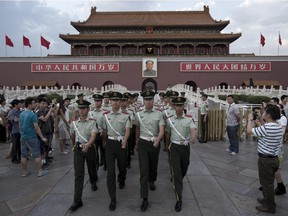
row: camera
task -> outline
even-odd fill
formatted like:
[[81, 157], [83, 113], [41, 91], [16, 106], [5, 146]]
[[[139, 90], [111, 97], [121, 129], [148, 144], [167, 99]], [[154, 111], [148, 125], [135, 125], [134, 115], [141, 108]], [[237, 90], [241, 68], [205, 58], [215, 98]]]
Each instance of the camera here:
[[82, 149], [82, 144], [80, 142], [76, 142], [76, 146], [78, 150]]
[[256, 120], [258, 116], [258, 112], [254, 112], [252, 113], [253, 117], [253, 120]]

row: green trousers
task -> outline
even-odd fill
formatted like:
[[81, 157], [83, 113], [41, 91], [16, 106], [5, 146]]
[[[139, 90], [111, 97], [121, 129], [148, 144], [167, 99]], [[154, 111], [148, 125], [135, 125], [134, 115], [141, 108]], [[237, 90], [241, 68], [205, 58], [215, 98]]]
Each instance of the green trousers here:
[[140, 191], [141, 197], [142, 199], [147, 198], [148, 198], [148, 182], [155, 182], [157, 179], [157, 171], [159, 156], [160, 149], [160, 145], [159, 144], [156, 148], [153, 146], [153, 142], [140, 139], [139, 138], [138, 145], [138, 155], [139, 159], [140, 175], [140, 184], [141, 188]]
[[127, 170], [126, 169], [126, 149], [121, 148], [121, 142], [117, 141], [110, 140], [108, 139], [105, 149], [105, 153], [107, 168], [107, 186], [109, 194], [111, 199], [116, 199], [116, 182], [115, 159], [117, 160], [117, 164], [119, 172], [118, 177], [118, 182], [123, 184], [125, 183]]
[[259, 157], [258, 162], [258, 167], [259, 179], [260, 183], [263, 188], [263, 200], [265, 204], [268, 208], [275, 208], [276, 206], [274, 195], [274, 185], [275, 173], [279, 168], [279, 161], [278, 157], [272, 158], [267, 158]]
[[176, 200], [178, 201], [182, 201], [183, 181], [183, 179], [187, 172], [190, 161], [190, 145], [182, 145], [174, 144], [172, 143], [170, 147], [170, 159], [172, 174], [173, 184], [173, 188], [176, 196]]
[[75, 173], [74, 190], [74, 202], [76, 203], [80, 201], [82, 197], [83, 188], [85, 173], [85, 160], [86, 160], [89, 177], [89, 178], [91, 185], [95, 184], [96, 182], [97, 171], [96, 170], [96, 150], [95, 145], [91, 145], [91, 146], [87, 152], [85, 154], [82, 150], [75, 147], [74, 152], [74, 169]]

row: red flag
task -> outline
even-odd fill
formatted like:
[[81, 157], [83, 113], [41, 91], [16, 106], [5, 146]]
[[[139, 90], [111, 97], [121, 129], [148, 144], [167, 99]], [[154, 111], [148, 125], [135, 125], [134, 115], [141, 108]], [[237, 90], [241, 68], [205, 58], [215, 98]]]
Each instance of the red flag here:
[[6, 45], [11, 46], [9, 47], [14, 47], [14, 45], [10, 38], [6, 35], [5, 36]]
[[48, 50], [49, 48], [50, 42], [46, 40], [46, 39], [41, 36], [41, 45], [47, 48]]
[[260, 43], [262, 46], [262, 48], [265, 44], [265, 38], [261, 33], [260, 39]]
[[31, 46], [30, 41], [27, 37], [23, 36], [23, 46], [29, 46], [31, 49]]
[[282, 45], [282, 42], [280, 32], [279, 35], [279, 45]]

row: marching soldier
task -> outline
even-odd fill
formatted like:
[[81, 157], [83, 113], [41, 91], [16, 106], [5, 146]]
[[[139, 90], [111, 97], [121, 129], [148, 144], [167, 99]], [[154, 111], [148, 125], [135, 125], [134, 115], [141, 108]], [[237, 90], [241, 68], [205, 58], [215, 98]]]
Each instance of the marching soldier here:
[[102, 109], [105, 111], [110, 111], [111, 109], [109, 96], [109, 92], [105, 92], [101, 95], [103, 96], [103, 100]]
[[94, 141], [96, 137], [97, 130], [96, 125], [94, 120], [89, 119], [88, 115], [90, 102], [82, 100], [83, 101], [78, 101], [79, 115], [79, 119], [73, 122], [71, 126], [71, 138], [73, 146], [74, 158], [74, 169], [75, 173], [74, 188], [74, 201], [68, 210], [74, 211], [83, 206], [82, 199], [82, 195], [83, 187], [85, 172], [85, 160], [86, 160], [89, 176], [92, 192], [97, 190], [96, 180], [97, 182], [96, 161], [96, 148], [94, 144]]
[[175, 207], [175, 211], [177, 212], [181, 211], [182, 203], [183, 179], [187, 172], [189, 164], [190, 152], [190, 148], [189, 143], [195, 143], [196, 135], [196, 126], [193, 121], [192, 116], [186, 115], [184, 113], [184, 104], [186, 99], [182, 97], [177, 97], [172, 100], [175, 108], [175, 113], [172, 117], [168, 118], [167, 123], [170, 129], [170, 135], [171, 143], [169, 147], [170, 153], [170, 158], [171, 168], [172, 172], [173, 186], [177, 201]]
[[111, 200], [109, 207], [110, 211], [114, 211], [116, 208], [116, 185], [115, 162], [116, 158], [119, 171], [118, 178], [119, 185], [119, 189], [123, 189], [125, 187], [126, 173], [126, 155], [127, 141], [130, 134], [131, 122], [129, 113], [121, 111], [120, 106], [121, 102], [122, 94], [118, 92], [112, 92], [109, 96], [112, 103], [112, 111], [104, 113], [103, 122], [103, 142], [106, 143], [105, 150], [106, 155], [107, 171], [107, 186], [108, 190]]
[[201, 123], [201, 139], [198, 141], [201, 143], [206, 143], [208, 139], [208, 109], [209, 103], [207, 98], [209, 97], [205, 94], [202, 94], [201, 99], [202, 99], [202, 103], [200, 107]]
[[[95, 109], [91, 110], [89, 113], [89, 117], [95, 120], [96, 122], [96, 127], [98, 130], [98, 132], [95, 140], [96, 148], [96, 158], [97, 166], [101, 166], [104, 165], [104, 168], [102, 169], [106, 170], [106, 169], [105, 150], [103, 146], [103, 140], [102, 133], [103, 131], [100, 125], [103, 117], [103, 113], [106, 112], [101, 108], [102, 104], [103, 96], [99, 94], [94, 94], [92, 97], [94, 98], [95, 104]], [[100, 158], [99, 155], [99, 151], [100, 153]]]
[[169, 102], [164, 110], [163, 110], [165, 122], [166, 123], [165, 130], [165, 144], [164, 151], [168, 151], [168, 147], [170, 143], [169, 137], [168, 132], [169, 134], [169, 128], [167, 124], [167, 119], [171, 116], [175, 114], [175, 110], [172, 102], [173, 98], [178, 97], [179, 95], [179, 93], [175, 91], [171, 91], [167, 93], [169, 98], [168, 102]]
[[157, 169], [159, 156], [160, 146], [160, 141], [164, 133], [164, 127], [165, 123], [161, 111], [156, 110], [153, 108], [154, 98], [155, 93], [151, 91], [147, 91], [141, 94], [144, 100], [144, 106], [142, 110], [138, 112], [135, 116], [136, 130], [136, 142], [138, 141], [136, 148], [138, 148], [138, 152], [140, 172], [141, 197], [143, 200], [141, 207], [141, 211], [146, 211], [148, 207], [148, 181], [151, 192], [156, 190], [155, 183], [157, 176]]

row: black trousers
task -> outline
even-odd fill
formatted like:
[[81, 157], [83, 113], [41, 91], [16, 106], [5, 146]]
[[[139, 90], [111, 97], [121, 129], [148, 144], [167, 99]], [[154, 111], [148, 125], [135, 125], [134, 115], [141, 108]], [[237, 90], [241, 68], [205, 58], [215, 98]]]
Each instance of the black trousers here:
[[97, 174], [96, 165], [96, 148], [93, 144], [85, 154], [82, 150], [83, 149], [77, 149], [79, 148], [75, 147], [74, 152], [74, 169], [75, 173], [74, 190], [74, 202], [77, 203], [81, 200], [82, 196], [83, 188], [85, 173], [85, 161], [86, 161], [89, 177], [89, 178], [91, 185], [95, 184], [97, 180], [96, 178]]
[[0, 124], [0, 142], [6, 142], [6, 127]]
[[174, 144], [172, 143], [170, 147], [170, 152], [171, 166], [172, 172], [173, 186], [177, 201], [182, 201], [183, 182], [183, 178], [184, 178], [187, 172], [190, 161], [190, 145], [184, 146], [186, 145], [180, 145]]
[[201, 115], [201, 140], [206, 142], [207, 140], [208, 142], [208, 117], [206, 118], [206, 122], [204, 122], [204, 119], [205, 115]]
[[138, 155], [139, 159], [140, 175], [140, 184], [141, 188], [140, 191], [141, 197], [142, 199], [147, 198], [148, 198], [148, 182], [155, 182], [157, 179], [157, 171], [159, 156], [160, 149], [160, 145], [159, 144], [156, 148], [153, 146], [153, 142], [144, 140], [143, 139], [139, 139], [138, 144]]
[[12, 145], [11, 156], [11, 160], [12, 162], [16, 160], [21, 160], [21, 148], [20, 137], [20, 133], [14, 133], [16, 134], [12, 134]]
[[107, 170], [107, 186], [109, 194], [111, 199], [116, 199], [116, 178], [115, 163], [115, 159], [117, 160], [117, 164], [119, 172], [118, 177], [118, 182], [122, 184], [125, 183], [127, 170], [126, 169], [126, 149], [121, 148], [121, 142], [107, 139], [107, 143], [105, 149], [106, 158]]
[[103, 137], [99, 135], [101, 134], [99, 133], [98, 133], [94, 142], [96, 146], [96, 160], [97, 168], [99, 167], [99, 163], [103, 163], [104, 165], [105, 166], [106, 166], [105, 153], [105, 148], [103, 146]]

